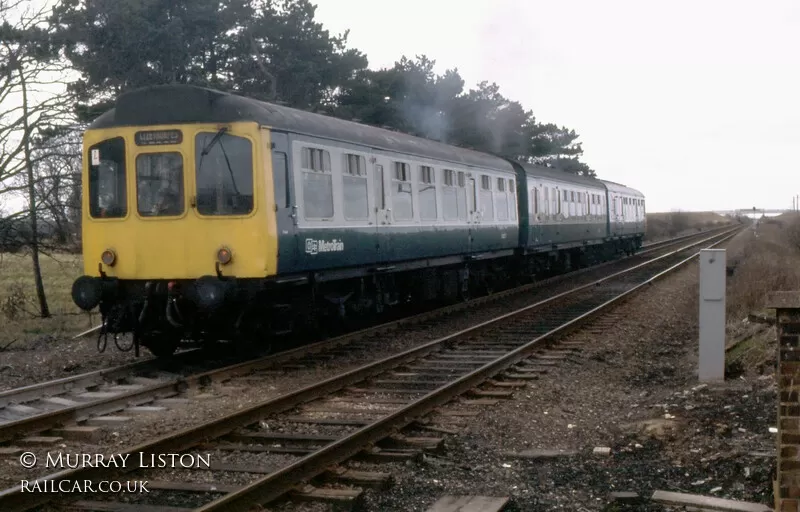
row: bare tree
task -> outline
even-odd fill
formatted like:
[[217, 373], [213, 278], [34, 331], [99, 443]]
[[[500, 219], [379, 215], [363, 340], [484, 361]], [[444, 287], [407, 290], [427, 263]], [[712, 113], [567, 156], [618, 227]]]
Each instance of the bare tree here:
[[[70, 126], [63, 131], [38, 141], [34, 154], [36, 158], [43, 152], [47, 157], [38, 160], [35, 170], [35, 177], [39, 224], [50, 238], [52, 250], [69, 250], [74, 251], [78, 249], [81, 226], [81, 126]], [[39, 244], [48, 247], [48, 243], [43, 243], [40, 239]]]
[[54, 139], [49, 136], [70, 121], [70, 107], [72, 102], [64, 90], [63, 77], [68, 68], [56, 49], [47, 22], [48, 7], [35, 8], [21, 0], [0, 0], [0, 197], [21, 196], [27, 198], [27, 209], [21, 208], [11, 214], [12, 219], [27, 218], [29, 225], [27, 245], [31, 248], [33, 268], [41, 317], [50, 316], [43, 284], [39, 259], [39, 204], [37, 200], [37, 166], [59, 152], [59, 144], [48, 146]]

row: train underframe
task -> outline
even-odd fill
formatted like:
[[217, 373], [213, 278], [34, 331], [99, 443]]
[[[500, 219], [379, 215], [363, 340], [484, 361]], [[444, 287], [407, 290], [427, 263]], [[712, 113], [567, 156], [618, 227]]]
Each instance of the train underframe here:
[[521, 284], [601, 263], [625, 254], [632, 255], [641, 247], [641, 237], [632, 237], [594, 245], [508, 257], [473, 260], [453, 265], [387, 273], [372, 273], [359, 277], [319, 282], [313, 276], [288, 282], [206, 276], [196, 280], [163, 280], [141, 281], [81, 277], [73, 287], [73, 298], [83, 309], [97, 301], [104, 321], [100, 338], [133, 333], [133, 342], [128, 348], [146, 347], [154, 355], [164, 357], [172, 355], [182, 343], [215, 344], [225, 340], [237, 347], [260, 350], [281, 349], [292, 342], [288, 334], [300, 334], [303, 339], [319, 338], [378, 321], [394, 313], [408, 313], [436, 304], [447, 304], [498, 291]]

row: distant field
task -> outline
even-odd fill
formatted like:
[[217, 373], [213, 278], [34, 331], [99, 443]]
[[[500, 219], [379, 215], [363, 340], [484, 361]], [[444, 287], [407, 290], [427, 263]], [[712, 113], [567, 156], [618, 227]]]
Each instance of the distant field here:
[[711, 212], [658, 212], [656, 213], [647, 213], [646, 217], [647, 221], [647, 226], [645, 239], [649, 241], [655, 241], [676, 236], [700, 229], [707, 229], [728, 224], [736, 220]]
[[[66, 254], [54, 254], [52, 257], [41, 255], [41, 263], [44, 285], [49, 307], [52, 317], [47, 319], [37, 318], [39, 310], [30, 254], [26, 253], [12, 254], [0, 253], [0, 327], [0, 349], [11, 344], [14, 348], [45, 336], [59, 337], [75, 334], [89, 327], [90, 317], [75, 306], [71, 298], [71, 287], [73, 282], [82, 272], [82, 262], [80, 255]], [[99, 315], [94, 315], [93, 322], [99, 323]]]
[[727, 293], [726, 306], [728, 317], [728, 343], [741, 341], [728, 355], [728, 364], [743, 370], [758, 368], [765, 372], [773, 371], [777, 350], [776, 332], [774, 326], [749, 321], [748, 315], [774, 318], [775, 310], [768, 307], [767, 298], [770, 292], [785, 290], [800, 290], [800, 215], [790, 213], [761, 220], [755, 230], [748, 229], [734, 239], [727, 247], [727, 265], [734, 268], [733, 275], [727, 279]]

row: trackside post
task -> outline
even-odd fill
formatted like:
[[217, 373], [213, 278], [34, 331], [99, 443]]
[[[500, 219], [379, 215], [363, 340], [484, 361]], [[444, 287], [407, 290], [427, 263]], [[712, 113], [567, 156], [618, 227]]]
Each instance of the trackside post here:
[[717, 381], [723, 381], [725, 368], [726, 288], [726, 251], [722, 249], [705, 249], [700, 251], [700, 283], [699, 290], [700, 294], [699, 309], [699, 367], [698, 374], [700, 382]]

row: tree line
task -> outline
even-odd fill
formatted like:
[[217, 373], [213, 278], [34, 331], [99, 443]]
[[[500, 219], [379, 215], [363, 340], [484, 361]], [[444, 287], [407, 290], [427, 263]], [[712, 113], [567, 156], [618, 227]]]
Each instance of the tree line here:
[[[284, 105], [408, 133], [514, 159], [542, 163], [583, 175], [595, 175], [592, 169], [580, 160], [582, 149], [575, 130], [538, 120], [530, 110], [502, 95], [496, 83], [482, 82], [469, 90], [456, 68], [437, 75], [434, 61], [425, 56], [402, 57], [390, 68], [370, 70], [366, 54], [347, 45], [348, 33], [333, 36], [315, 17], [316, 7], [308, 0], [58, 0], [49, 7], [34, 8], [25, 0], [0, 0], [0, 251], [29, 247], [37, 280], [41, 315], [49, 315], [39, 273], [39, 252], [80, 246], [80, 200], [81, 131], [95, 118], [109, 108], [119, 94], [143, 86], [180, 83], [214, 88]], [[26, 208], [9, 208], [9, 197], [25, 197]]]

